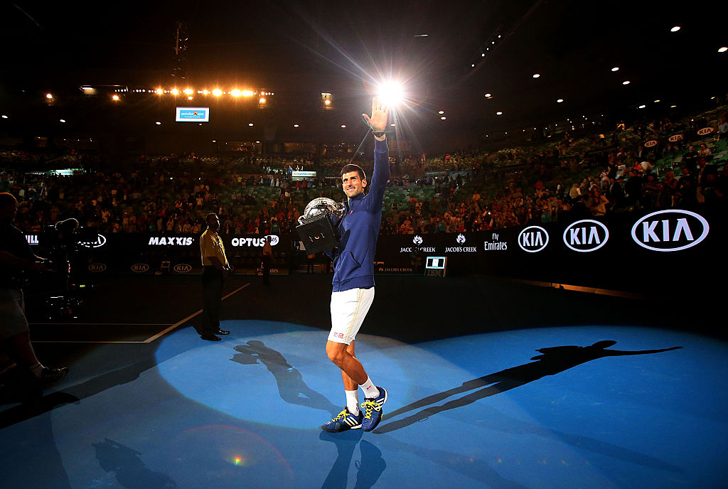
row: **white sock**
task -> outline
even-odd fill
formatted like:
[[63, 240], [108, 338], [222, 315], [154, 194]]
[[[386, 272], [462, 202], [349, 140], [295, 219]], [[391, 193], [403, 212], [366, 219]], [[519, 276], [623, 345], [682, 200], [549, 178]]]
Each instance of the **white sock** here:
[[358, 390], [352, 390], [354, 391], [345, 390], [346, 397], [346, 401], [347, 407], [349, 412], [355, 416], [359, 414]]
[[40, 379], [42, 374], [43, 366], [41, 363], [37, 363], [36, 365], [29, 367], [31, 371], [35, 376], [36, 378]]
[[373, 383], [368, 376], [365, 383], [360, 385], [360, 387], [364, 393], [366, 398], [373, 398], [378, 397], [380, 393], [377, 387]]

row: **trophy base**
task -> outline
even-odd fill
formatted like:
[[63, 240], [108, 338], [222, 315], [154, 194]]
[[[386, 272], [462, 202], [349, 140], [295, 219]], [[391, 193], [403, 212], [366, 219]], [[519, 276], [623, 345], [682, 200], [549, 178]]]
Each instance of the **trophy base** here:
[[304, 219], [300, 225], [296, 227], [296, 229], [307, 253], [314, 254], [333, 249], [338, 245], [337, 234], [327, 215], [319, 215], [308, 219]]

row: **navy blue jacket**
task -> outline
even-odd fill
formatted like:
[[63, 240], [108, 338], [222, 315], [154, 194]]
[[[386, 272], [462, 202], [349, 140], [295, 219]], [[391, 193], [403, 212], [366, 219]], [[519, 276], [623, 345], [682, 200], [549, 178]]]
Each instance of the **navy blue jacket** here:
[[368, 181], [369, 193], [362, 193], [349, 200], [347, 214], [338, 224], [338, 231], [340, 236], [339, 245], [333, 252], [333, 292], [343, 291], [355, 288], [370, 288], [374, 286], [374, 261], [377, 241], [381, 226], [383, 199], [390, 173], [389, 158], [387, 142], [375, 140], [374, 161], [374, 168], [372, 176]]

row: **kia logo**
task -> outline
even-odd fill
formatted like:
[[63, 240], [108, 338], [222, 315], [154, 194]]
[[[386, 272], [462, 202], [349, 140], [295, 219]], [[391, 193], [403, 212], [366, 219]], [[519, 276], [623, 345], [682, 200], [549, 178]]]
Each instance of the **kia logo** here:
[[649, 148], [652, 147], [657, 146], [658, 142], [657, 140], [651, 140], [646, 142], [645, 141], [644, 146], [645, 148]]
[[143, 273], [148, 271], [149, 269], [149, 265], [145, 263], [136, 263], [131, 266], [131, 270], [136, 273]]
[[173, 270], [178, 273], [187, 273], [191, 271], [192, 269], [192, 265], [184, 263], [181, 263], [174, 266]]
[[695, 246], [704, 240], [709, 232], [709, 223], [700, 215], [686, 210], [672, 209], [654, 212], [643, 217], [634, 224], [631, 231], [632, 239], [640, 246], [651, 251], [670, 252], [684, 250]]
[[697, 134], [702, 136], [703, 135], [708, 135], [712, 133], [713, 133], [714, 130], [713, 127], [706, 127], [697, 131]]
[[684, 138], [682, 134], [676, 134], [671, 136], [668, 139], [668, 141], [672, 142], [676, 142]]
[[79, 245], [83, 247], [90, 248], [98, 248], [102, 247], [106, 244], [107, 240], [106, 237], [101, 234], [98, 234], [97, 240], [93, 241], [79, 242]]
[[548, 245], [549, 239], [548, 233], [544, 228], [537, 226], [531, 226], [524, 229], [519, 233], [518, 240], [519, 247], [529, 253], [534, 253], [542, 251]]
[[565, 230], [563, 234], [563, 240], [566, 246], [574, 251], [581, 252], [590, 252], [595, 251], [603, 247], [609, 238], [609, 231], [605, 225], [595, 220], [580, 220], [569, 225]]
[[88, 270], [91, 272], [97, 273], [102, 272], [104, 272], [107, 268], [105, 264], [101, 263], [93, 263], [88, 265]]

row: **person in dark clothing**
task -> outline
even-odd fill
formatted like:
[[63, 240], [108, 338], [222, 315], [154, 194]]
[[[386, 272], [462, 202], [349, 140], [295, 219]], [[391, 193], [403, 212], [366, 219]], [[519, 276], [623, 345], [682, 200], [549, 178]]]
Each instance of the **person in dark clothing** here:
[[41, 386], [61, 380], [68, 372], [68, 367], [48, 368], [39, 361], [31, 343], [29, 326], [26, 318], [21, 276], [22, 271], [42, 272], [47, 270], [44, 259], [35, 255], [30, 248], [22, 232], [12, 224], [17, 212], [17, 200], [12, 194], [4, 192], [0, 194], [0, 359], [5, 364], [16, 363], [30, 370]]
[[200, 236], [200, 248], [203, 271], [202, 277], [203, 295], [202, 325], [196, 328], [202, 339], [209, 341], [220, 341], [219, 335], [228, 335], [229, 331], [220, 329], [219, 316], [225, 279], [233, 269], [227, 260], [223, 243], [217, 232], [220, 226], [219, 218], [216, 214], [212, 213], [206, 216], [207, 230]]

